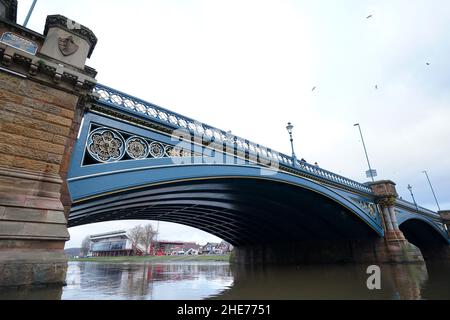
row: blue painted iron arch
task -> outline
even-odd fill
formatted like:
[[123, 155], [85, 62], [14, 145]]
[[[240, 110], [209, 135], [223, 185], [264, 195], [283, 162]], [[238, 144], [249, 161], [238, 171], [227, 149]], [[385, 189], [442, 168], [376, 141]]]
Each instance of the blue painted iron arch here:
[[400, 230], [404, 233], [405, 237], [412, 243], [418, 246], [437, 245], [441, 244], [444, 245], [450, 244], [450, 240], [446, 234], [446, 232], [438, 227], [437, 223], [427, 218], [420, 215], [414, 214], [402, 214], [398, 216], [398, 221]]
[[311, 180], [278, 171], [269, 172], [266, 168], [263, 176], [260, 167], [241, 165], [195, 164], [175, 165], [168, 159], [140, 160], [140, 166], [133, 168], [123, 168], [121, 163], [101, 164], [102, 171], [97, 168], [95, 173], [69, 178], [69, 190], [74, 202], [69, 218], [69, 226], [73, 226], [102, 221], [125, 219], [147, 219], [174, 222], [192, 226], [216, 235], [235, 245], [250, 244], [259, 244], [266, 241], [279, 242], [296, 240], [366, 238], [383, 235], [382, 227], [371, 216], [352, 201], [334, 190]]

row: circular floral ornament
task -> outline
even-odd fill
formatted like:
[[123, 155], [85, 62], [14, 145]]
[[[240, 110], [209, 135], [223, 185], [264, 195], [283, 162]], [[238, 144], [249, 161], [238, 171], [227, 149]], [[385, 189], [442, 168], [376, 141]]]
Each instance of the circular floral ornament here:
[[162, 158], [164, 155], [164, 150], [165, 152], [163, 145], [157, 142], [152, 142], [149, 149], [151, 156], [155, 158]]
[[117, 132], [113, 130], [105, 128], [98, 128], [90, 133], [88, 140], [88, 151], [91, 156], [96, 160], [102, 162], [114, 162], [120, 160], [123, 156], [125, 152], [125, 145], [123, 137]]
[[133, 159], [143, 159], [147, 157], [149, 153], [149, 147], [147, 142], [143, 139], [137, 136], [133, 136], [129, 138], [128, 138], [125, 144], [126, 145], [125, 149], [127, 154]]

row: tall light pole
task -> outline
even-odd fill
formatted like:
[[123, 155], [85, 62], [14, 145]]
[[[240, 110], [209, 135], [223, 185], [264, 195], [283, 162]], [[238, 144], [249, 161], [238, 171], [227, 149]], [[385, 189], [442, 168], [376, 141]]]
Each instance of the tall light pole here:
[[155, 254], [156, 256], [158, 252], [157, 250], [159, 249], [158, 237], [159, 233], [159, 225], [160, 221], [158, 219], [157, 223], [156, 236], [154, 248]]
[[426, 170], [422, 171], [426, 176], [430, 187], [432, 192], [437, 205], [439, 211], [441, 210], [436, 196], [434, 191], [430, 180]]
[[291, 147], [292, 151], [292, 160], [294, 164], [294, 167], [297, 166], [297, 162], [296, 157], [294, 150], [293, 142], [293, 138], [292, 134], [293, 130], [293, 126], [289, 121], [286, 127], [286, 128], [289, 134], [290, 138]]
[[418, 208], [417, 204], [414, 197], [412, 190], [412, 186], [409, 184], [408, 183], [408, 187], [407, 187], [410, 192], [411, 196], [413, 200], [413, 202], [415, 206], [417, 211], [419, 211]]
[[25, 19], [24, 24], [23, 26], [26, 27], [33, 11], [36, 4], [37, 0], [33, 0], [33, 2]]
[[360, 134], [363, 146], [369, 169], [368, 174], [366, 171], [366, 175], [368, 178], [369, 174], [373, 183], [374, 181], [374, 176], [376, 176], [376, 171], [371, 169], [371, 168], [367, 152], [363, 137], [360, 125], [358, 124], [360, 123], [357, 123], [353, 125], [358, 127]]

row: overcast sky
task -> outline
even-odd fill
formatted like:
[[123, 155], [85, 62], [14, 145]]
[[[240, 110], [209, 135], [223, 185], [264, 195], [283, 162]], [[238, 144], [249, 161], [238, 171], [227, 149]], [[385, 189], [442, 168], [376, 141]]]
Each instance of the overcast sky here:
[[[450, 2], [446, 0], [358, 0], [338, 1], [326, 0], [294, 1], [206, 0], [202, 1], [96, 0], [61, 1], [39, 0], [28, 27], [42, 34], [47, 14], [62, 14], [90, 28], [99, 39], [93, 55], [87, 64], [97, 70], [99, 82], [151, 102], [285, 153], [290, 154], [289, 140], [285, 127], [288, 120], [294, 124], [294, 141], [297, 156], [332, 171], [364, 183], [367, 166], [358, 130], [352, 124], [360, 122], [372, 166], [378, 171], [378, 179], [390, 179], [397, 183], [397, 191], [404, 199], [411, 200], [407, 185], [411, 184], [418, 204], [435, 211], [437, 207], [423, 171], [427, 169], [442, 209], [450, 209]], [[160, 238], [198, 241], [202, 243], [218, 239], [196, 229], [160, 222]], [[120, 221], [70, 228], [71, 238], [66, 247], [78, 246], [84, 235], [118, 229], [126, 229], [143, 221], [128, 222]], [[23, 22], [32, 0], [19, 0], [18, 24]]]

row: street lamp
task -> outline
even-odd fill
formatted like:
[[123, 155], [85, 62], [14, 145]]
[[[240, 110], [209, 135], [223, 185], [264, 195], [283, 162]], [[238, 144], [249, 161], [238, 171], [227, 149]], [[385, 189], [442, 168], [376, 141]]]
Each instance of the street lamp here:
[[23, 26], [26, 27], [33, 11], [35, 7], [37, 0], [33, 0], [33, 2], [29, 10], [24, 22]]
[[293, 133], [293, 126], [289, 121], [286, 127], [286, 128], [289, 134], [290, 138], [291, 147], [292, 151], [292, 158], [294, 165], [295, 166], [296, 166], [297, 160], [296, 161], [296, 156], [294, 151], [293, 140], [292, 131]]
[[366, 148], [363, 137], [361, 129], [359, 123], [357, 123], [353, 125], [356, 126], [358, 126], [362, 142], [364, 148], [365, 154], [367, 161], [369, 169], [370, 170], [366, 172], [366, 176], [368, 177], [370, 176], [372, 180], [373, 183], [374, 181], [374, 176], [376, 176], [377, 175], [376, 170], [372, 170], [370, 164]]
[[431, 182], [429, 178], [426, 170], [422, 171], [426, 176], [432, 192], [437, 205], [439, 211], [441, 210], [436, 196], [432, 186]]
[[409, 184], [408, 183], [408, 187], [407, 187], [411, 194], [411, 196], [412, 198], [417, 211], [419, 211], [418, 208], [417, 204], [414, 197], [412, 190], [412, 186]]

